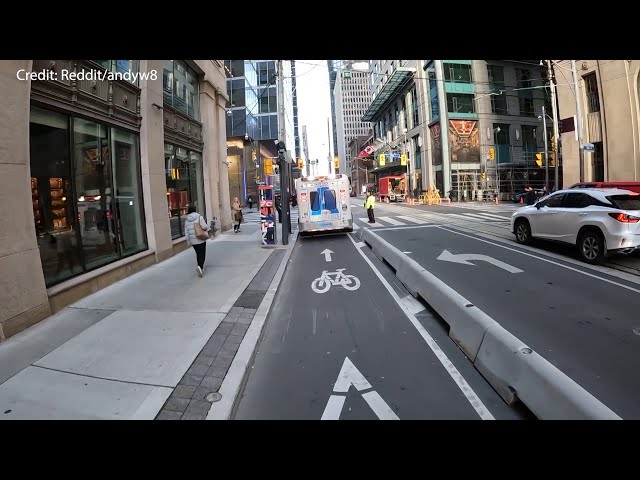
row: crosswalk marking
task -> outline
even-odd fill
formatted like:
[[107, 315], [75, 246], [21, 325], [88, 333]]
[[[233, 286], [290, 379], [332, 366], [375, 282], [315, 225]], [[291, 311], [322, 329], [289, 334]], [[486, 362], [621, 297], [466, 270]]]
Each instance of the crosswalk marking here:
[[383, 225], [379, 223], [376, 222], [376, 223], [369, 224], [368, 222], [368, 218], [366, 217], [359, 217], [358, 219], [362, 222], [367, 224], [373, 227], [382, 227]]
[[[463, 215], [467, 216], [468, 217], [477, 218], [483, 220], [491, 220], [495, 221], [497, 219], [494, 217], [486, 217], [481, 214], [464, 213]], [[501, 220], [506, 220], [506, 218], [498, 218]]]
[[505, 221], [509, 221], [510, 219], [507, 217], [496, 215], [488, 213], [478, 213], [477, 215], [488, 218], [489, 219], [497, 219]]
[[382, 217], [377, 217], [384, 222], [388, 223], [392, 225], [406, 225], [406, 223], [401, 222], [393, 218], [384, 216], [380, 216]]
[[428, 223], [427, 221], [422, 219], [406, 216], [398, 216], [398, 218], [417, 224], [423, 224]]

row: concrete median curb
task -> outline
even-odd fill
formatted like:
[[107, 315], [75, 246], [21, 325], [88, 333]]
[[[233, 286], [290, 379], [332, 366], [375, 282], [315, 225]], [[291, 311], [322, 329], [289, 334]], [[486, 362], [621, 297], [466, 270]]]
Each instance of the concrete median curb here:
[[373, 252], [396, 270], [396, 276], [415, 297], [418, 293], [450, 326], [449, 335], [472, 361], [474, 365], [509, 405], [518, 397], [539, 419], [593, 419], [620, 420], [617, 415], [569, 377], [505, 329], [488, 315], [398, 249], [369, 229], [361, 229], [357, 236], [372, 248]]

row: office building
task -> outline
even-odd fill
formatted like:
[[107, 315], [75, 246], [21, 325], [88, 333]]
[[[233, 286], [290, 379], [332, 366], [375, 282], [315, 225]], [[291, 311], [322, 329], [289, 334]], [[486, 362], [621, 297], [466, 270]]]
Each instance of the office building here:
[[[207, 220], [218, 218], [218, 227], [230, 228], [231, 222], [228, 194], [228, 173], [224, 161], [226, 103], [225, 82], [222, 60], [13, 60], [0, 62], [0, 84], [4, 87], [0, 101], [0, 193], [0, 199], [6, 213], [0, 250], [0, 340], [11, 336], [81, 298], [112, 283], [178, 253], [187, 247], [183, 233], [187, 207], [194, 204]], [[46, 79], [29, 81], [16, 72], [46, 72]]]

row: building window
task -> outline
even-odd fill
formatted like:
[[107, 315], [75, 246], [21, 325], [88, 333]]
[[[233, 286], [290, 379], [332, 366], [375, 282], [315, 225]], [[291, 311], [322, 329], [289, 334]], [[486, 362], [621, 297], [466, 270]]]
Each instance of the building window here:
[[533, 116], [535, 115], [533, 98], [523, 97], [519, 97], [520, 113], [521, 116]]
[[165, 60], [163, 72], [163, 95], [164, 103], [196, 120], [199, 120], [199, 90], [198, 77], [194, 70], [190, 68], [183, 62], [179, 60]]
[[433, 62], [430, 62], [427, 68], [427, 76], [429, 84], [429, 92], [431, 112], [431, 116], [430, 121], [434, 121], [439, 119], [439, 107], [437, 85], [435, 69]]
[[417, 95], [416, 87], [414, 86], [411, 92], [412, 115], [412, 123], [411, 128], [416, 128], [419, 124], [419, 109]]
[[415, 160], [414, 161], [414, 169], [417, 171], [421, 169], [421, 149], [419, 145], [419, 137], [417, 136], [413, 138], [413, 144], [415, 148], [414, 155]]
[[504, 80], [504, 69], [502, 66], [494, 65], [487, 65], [488, 76], [488, 80], [491, 85], [495, 84], [503, 89], [505, 81]]
[[453, 114], [462, 113], [475, 113], [475, 109], [474, 94], [461, 94], [447, 93], [447, 102], [448, 112]]
[[508, 108], [507, 99], [506, 95], [502, 94], [495, 95], [491, 95], [491, 101], [492, 113], [499, 115], [508, 115]]
[[496, 163], [506, 163], [510, 162], [511, 155], [510, 124], [495, 123], [493, 124], [494, 140], [496, 147]]
[[444, 63], [443, 66], [445, 81], [449, 82], [462, 83], [472, 83], [471, 65], [462, 64], [458, 64]]
[[117, 79], [121, 79], [129, 82], [135, 85], [138, 85], [138, 76], [133, 74], [139, 73], [139, 60], [92, 60], [106, 70], [117, 74]]
[[593, 179], [594, 182], [601, 182], [605, 181], [604, 160], [604, 155], [603, 142], [594, 142], [594, 151], [592, 157]]
[[184, 236], [184, 224], [186, 220], [188, 205], [195, 205], [198, 212], [202, 215], [206, 215], [204, 200], [204, 187], [202, 169], [202, 157], [200, 153], [171, 144], [165, 144], [165, 159], [167, 196], [172, 240]]
[[600, 111], [600, 106], [598, 88], [596, 74], [592, 73], [584, 77], [585, 86], [588, 104], [588, 109], [589, 113], [598, 112]]
[[531, 71], [522, 69], [516, 69], [517, 77], [517, 88], [529, 88], [532, 86], [531, 75]]
[[32, 106], [30, 121], [30, 154], [32, 201], [36, 233], [46, 286], [52, 286], [70, 278], [146, 249], [147, 245], [142, 197], [138, 136], [132, 133], [79, 117], [65, 115]]

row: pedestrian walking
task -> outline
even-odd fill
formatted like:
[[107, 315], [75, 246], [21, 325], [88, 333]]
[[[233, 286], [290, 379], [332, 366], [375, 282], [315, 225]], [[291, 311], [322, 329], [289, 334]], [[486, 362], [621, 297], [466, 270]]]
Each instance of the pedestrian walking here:
[[238, 197], [234, 197], [231, 207], [232, 211], [232, 215], [234, 227], [234, 232], [236, 233], [240, 232], [240, 225], [242, 222], [243, 217], [240, 202]]
[[187, 243], [193, 247], [196, 254], [197, 265], [196, 269], [199, 276], [202, 277], [204, 272], [204, 265], [206, 257], [206, 242], [209, 237], [207, 232], [211, 229], [205, 220], [197, 211], [195, 205], [190, 205], [188, 208], [188, 214], [185, 223], [184, 231]]
[[253, 200], [251, 195], [250, 194], [247, 198], [247, 202], [250, 210], [252, 210]]
[[374, 210], [375, 202], [375, 198], [373, 194], [373, 192], [369, 192], [368, 196], [366, 200], [365, 207], [367, 211], [369, 222], [367, 223], [375, 223]]
[[529, 186], [526, 190], [526, 201], [527, 205], [533, 205], [535, 202], [537, 198], [536, 194], [533, 188]]

